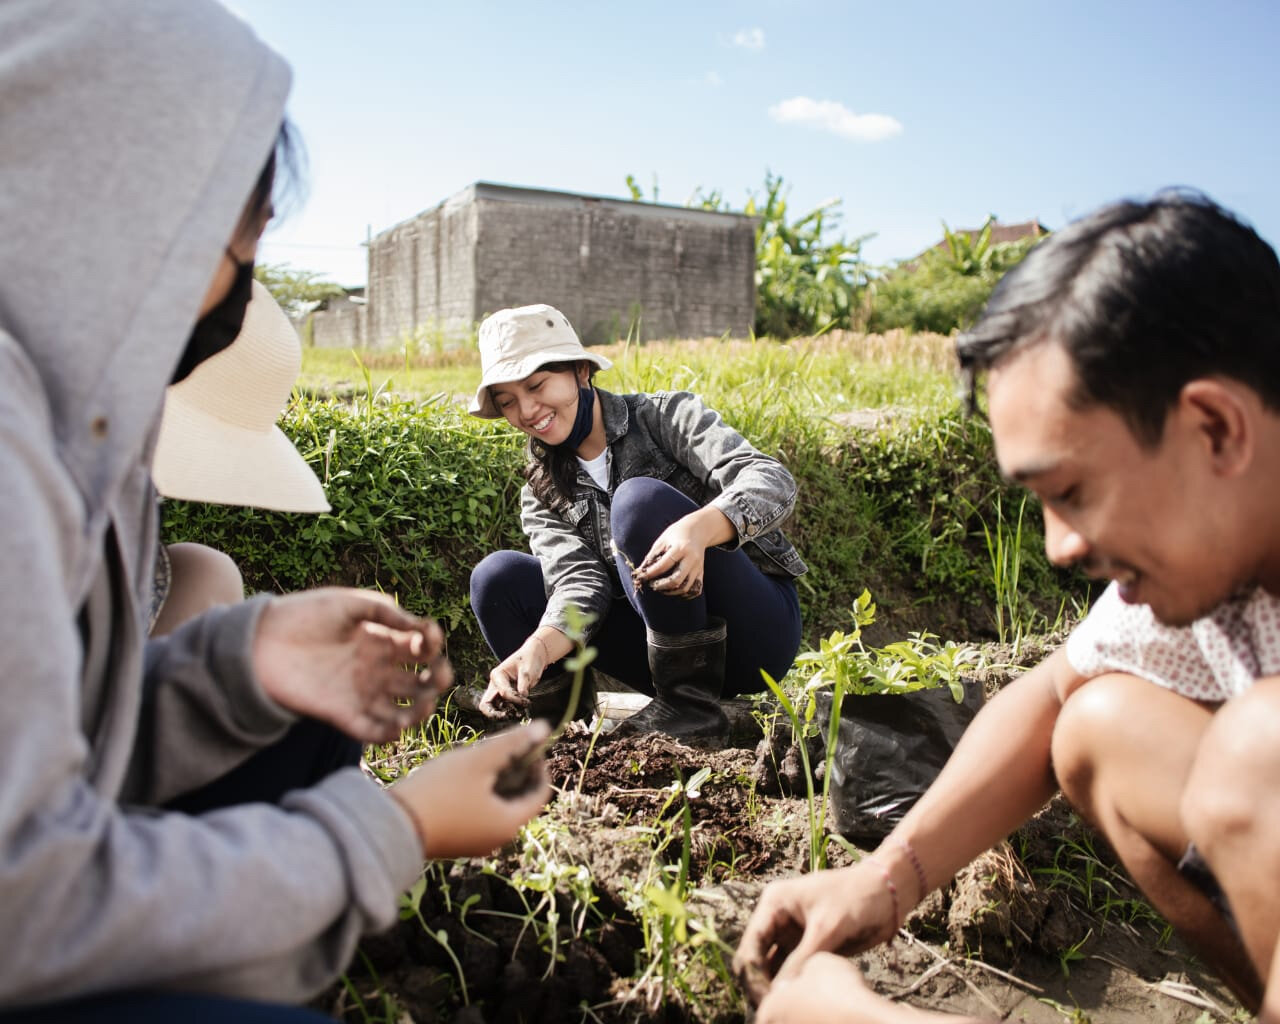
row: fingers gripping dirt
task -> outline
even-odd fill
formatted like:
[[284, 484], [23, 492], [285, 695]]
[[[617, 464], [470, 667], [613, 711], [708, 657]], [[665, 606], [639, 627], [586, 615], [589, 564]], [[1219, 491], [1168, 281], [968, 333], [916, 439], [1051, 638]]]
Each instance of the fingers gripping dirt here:
[[432, 859], [484, 855], [511, 839], [520, 827], [540, 810], [552, 793], [542, 760], [532, 764], [526, 786], [519, 792], [504, 796], [495, 792], [497, 778], [511, 760], [540, 745], [550, 733], [546, 722], [535, 722], [453, 750], [421, 765], [389, 790], [402, 805], [413, 822], [421, 840], [425, 856]]

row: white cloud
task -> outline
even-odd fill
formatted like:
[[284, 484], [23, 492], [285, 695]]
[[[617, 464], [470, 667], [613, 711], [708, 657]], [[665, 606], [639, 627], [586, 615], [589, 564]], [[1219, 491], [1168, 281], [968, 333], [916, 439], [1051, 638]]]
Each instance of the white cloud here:
[[758, 27], [737, 30], [732, 39], [733, 45], [751, 51], [761, 51], [765, 45], [765, 35], [763, 30]]
[[705, 72], [704, 79], [704, 83], [713, 88], [719, 88], [724, 84], [723, 80], [719, 74], [713, 70]]
[[858, 114], [836, 101], [814, 99], [802, 96], [785, 100], [770, 107], [768, 113], [777, 122], [807, 124], [839, 136], [861, 142], [875, 142], [900, 134], [903, 130], [902, 124], [891, 116], [883, 114]]

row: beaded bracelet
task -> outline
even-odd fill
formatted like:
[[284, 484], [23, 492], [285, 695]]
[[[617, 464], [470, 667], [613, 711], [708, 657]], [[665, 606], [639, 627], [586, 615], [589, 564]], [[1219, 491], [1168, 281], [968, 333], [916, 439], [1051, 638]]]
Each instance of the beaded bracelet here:
[[891, 897], [893, 908], [893, 934], [900, 927], [902, 920], [897, 889], [886, 866], [878, 861], [874, 861], [881, 872], [886, 887]]
[[542, 646], [544, 657], [544, 665], [549, 665], [551, 661], [548, 648], [544, 640], [536, 632], [530, 635]]
[[920, 888], [919, 895], [919, 900], [923, 900], [930, 890], [923, 867], [916, 853], [908, 840], [895, 836], [894, 840], [906, 853], [914, 871]]

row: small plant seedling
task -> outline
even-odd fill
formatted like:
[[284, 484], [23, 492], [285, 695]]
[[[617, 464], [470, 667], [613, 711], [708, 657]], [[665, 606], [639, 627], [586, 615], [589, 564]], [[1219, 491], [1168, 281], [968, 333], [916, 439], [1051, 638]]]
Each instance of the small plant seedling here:
[[569, 722], [574, 719], [581, 696], [586, 670], [595, 657], [595, 649], [584, 647], [585, 628], [591, 620], [571, 605], [569, 611], [569, 624], [570, 636], [577, 649], [575, 655], [565, 661], [565, 665], [573, 674], [569, 697], [559, 722], [544, 741], [533, 745], [522, 754], [513, 755], [507, 764], [499, 771], [492, 790], [503, 799], [515, 799], [532, 791], [537, 783], [534, 767], [546, 752], [562, 735]]
[[[626, 565], [630, 573], [632, 584], [637, 594], [643, 592], [647, 585], [652, 589], [652, 582], [640, 576], [641, 568], [636, 566], [626, 554], [619, 549], [615, 541], [611, 538], [610, 543], [611, 549], [615, 556], [620, 557]], [[678, 595], [688, 600], [692, 600], [700, 596], [702, 592], [702, 585], [700, 581], [697, 586]], [[676, 574], [678, 566], [668, 574], [660, 579], [667, 579]]]
[[631, 560], [617, 545], [615, 541], [611, 538], [610, 543], [611, 549], [615, 557], [620, 557], [626, 565], [630, 573], [633, 587], [637, 594], [644, 591], [646, 581], [638, 575], [640, 570]]

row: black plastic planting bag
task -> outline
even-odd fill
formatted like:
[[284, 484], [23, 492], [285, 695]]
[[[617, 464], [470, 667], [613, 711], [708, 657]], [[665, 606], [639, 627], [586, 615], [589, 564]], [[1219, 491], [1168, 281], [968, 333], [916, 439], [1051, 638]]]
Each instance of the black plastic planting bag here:
[[[858, 846], [877, 842], [887, 835], [936, 778], [965, 729], [983, 703], [982, 685], [966, 680], [964, 702], [957, 703], [947, 686], [898, 694], [844, 695], [830, 773], [830, 808], [835, 830]], [[818, 692], [815, 721], [820, 727], [825, 755], [831, 704], [831, 692]]]

